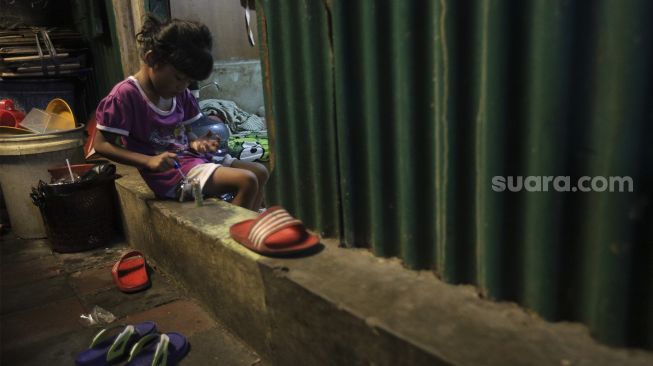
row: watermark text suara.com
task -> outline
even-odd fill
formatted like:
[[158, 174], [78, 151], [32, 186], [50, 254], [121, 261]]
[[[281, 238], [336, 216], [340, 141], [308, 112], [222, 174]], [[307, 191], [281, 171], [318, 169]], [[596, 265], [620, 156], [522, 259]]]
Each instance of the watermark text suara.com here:
[[633, 178], [627, 176], [593, 176], [595, 177], [585, 176], [575, 179], [569, 176], [493, 176], [491, 182], [493, 191], [498, 192], [518, 192], [522, 191], [533, 192], [547, 192], [551, 191], [558, 192], [633, 192], [634, 188]]

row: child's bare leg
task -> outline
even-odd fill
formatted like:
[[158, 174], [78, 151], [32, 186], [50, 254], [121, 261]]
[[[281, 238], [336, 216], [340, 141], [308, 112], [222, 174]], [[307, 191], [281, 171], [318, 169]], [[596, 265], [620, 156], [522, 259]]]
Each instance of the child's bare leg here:
[[243, 169], [251, 172], [255, 174], [257, 178], [258, 184], [258, 192], [254, 202], [253, 210], [258, 210], [261, 206], [263, 198], [263, 193], [265, 185], [269, 178], [269, 174], [267, 168], [262, 164], [255, 162], [248, 162], [240, 160], [234, 160], [231, 166], [235, 168]]
[[237, 191], [236, 195], [232, 203], [239, 206], [252, 210], [259, 209], [255, 205], [259, 191], [259, 185], [257, 177], [253, 172], [243, 169], [224, 167], [219, 167], [214, 172], [210, 179], [206, 183], [203, 190], [205, 194], [216, 196], [226, 193]]

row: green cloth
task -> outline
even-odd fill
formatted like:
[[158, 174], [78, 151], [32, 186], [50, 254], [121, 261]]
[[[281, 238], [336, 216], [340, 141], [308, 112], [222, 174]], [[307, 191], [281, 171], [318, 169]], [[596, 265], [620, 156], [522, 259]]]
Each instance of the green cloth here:
[[244, 161], [260, 161], [265, 162], [269, 161], [269, 149], [267, 133], [257, 132], [248, 132], [244, 133], [231, 135], [228, 141], [228, 151], [231, 156]]

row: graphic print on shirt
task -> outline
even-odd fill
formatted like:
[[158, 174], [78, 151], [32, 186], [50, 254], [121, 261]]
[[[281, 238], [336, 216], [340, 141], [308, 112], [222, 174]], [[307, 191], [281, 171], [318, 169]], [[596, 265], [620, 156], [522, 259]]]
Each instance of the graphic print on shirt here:
[[169, 127], [160, 127], [154, 128], [149, 137], [149, 142], [151, 143], [157, 154], [158, 154], [168, 151], [181, 152], [189, 149], [189, 140], [187, 135], [190, 131], [190, 127], [179, 124], [173, 129]]

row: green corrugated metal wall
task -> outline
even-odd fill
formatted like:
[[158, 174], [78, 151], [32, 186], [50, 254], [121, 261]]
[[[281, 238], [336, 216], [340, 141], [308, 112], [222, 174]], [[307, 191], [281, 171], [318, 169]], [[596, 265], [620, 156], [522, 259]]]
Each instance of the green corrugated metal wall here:
[[267, 110], [273, 110], [278, 122], [270, 126], [270, 134], [277, 136], [272, 142], [273, 146], [275, 183], [271, 184], [268, 193], [271, 201], [281, 202], [310, 226], [330, 235], [337, 235], [341, 231], [337, 157], [333, 84], [333, 68], [331, 52], [329, 48], [329, 18], [322, 3], [315, 1], [304, 1], [291, 4], [265, 3], [269, 47], [263, 54], [269, 52], [270, 66], [266, 67], [264, 55], [263, 72], [269, 83], [265, 85]]
[[[396, 1], [299, 0], [287, 1], [259, 0], [257, 5], [265, 83], [267, 110], [274, 111], [268, 130], [273, 139], [273, 173], [268, 192], [270, 203], [280, 203], [326, 236], [340, 238], [345, 246], [368, 247], [379, 256], [400, 256], [410, 268], [430, 268], [450, 283], [474, 283], [487, 297], [518, 302], [551, 320], [572, 320], [586, 323], [594, 336], [608, 343], [653, 349], [653, 149], [650, 140], [653, 135], [653, 2], [646, 0], [564, 1], [560, 0]], [[635, 193], [496, 193], [490, 188], [492, 176], [632, 176]]]

